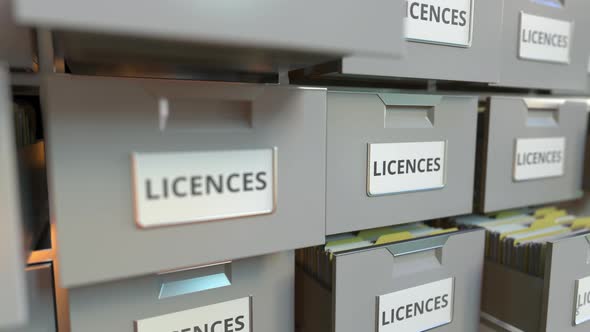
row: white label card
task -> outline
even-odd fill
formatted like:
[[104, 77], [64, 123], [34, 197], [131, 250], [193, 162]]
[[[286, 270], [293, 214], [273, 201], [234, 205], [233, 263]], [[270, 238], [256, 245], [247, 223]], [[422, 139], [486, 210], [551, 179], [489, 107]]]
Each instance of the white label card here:
[[374, 196], [398, 193], [442, 188], [445, 184], [446, 141], [433, 142], [391, 143], [369, 144], [368, 150], [367, 181], [367, 192], [369, 196]]
[[562, 176], [564, 173], [565, 147], [566, 142], [565, 137], [559, 137], [555, 138], [544, 138], [522, 139], [517, 139], [516, 142], [514, 160], [514, 180], [517, 181], [529, 180]]
[[135, 332], [221, 332], [225, 331], [242, 332], [251, 332], [250, 303], [250, 297], [224, 302], [207, 306], [139, 320], [135, 321]]
[[528, 14], [521, 12], [521, 21], [519, 33], [519, 58], [524, 59], [560, 63], [569, 64], [570, 60], [570, 48], [571, 50], [573, 24], [570, 22]]
[[574, 303], [574, 324], [577, 325], [586, 322], [590, 320], [590, 276], [582, 279], [576, 280], [576, 289]]
[[215, 151], [170, 153], [135, 153], [132, 157], [136, 222], [141, 227], [152, 227], [249, 216], [274, 212], [275, 205], [276, 169], [276, 148], [255, 150]]
[[470, 46], [471, 40], [472, 19], [473, 7], [473, 0], [406, 0], [405, 33], [408, 40], [415, 41], [465, 47]]
[[454, 277], [384, 295], [378, 297], [378, 332], [395, 332], [399, 331], [410, 332], [417, 332], [424, 331], [450, 323], [452, 321], [453, 309]]

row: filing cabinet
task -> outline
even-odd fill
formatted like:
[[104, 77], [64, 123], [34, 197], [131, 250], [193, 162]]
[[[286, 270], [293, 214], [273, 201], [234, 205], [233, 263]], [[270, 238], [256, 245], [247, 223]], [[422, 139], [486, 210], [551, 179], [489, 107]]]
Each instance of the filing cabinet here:
[[221, 83], [57, 76], [47, 81], [46, 92], [47, 159], [49, 181], [57, 227], [61, 277], [66, 288], [105, 281], [149, 274], [167, 270], [260, 255], [323, 243], [325, 239], [325, 169], [326, 89]]
[[587, 8], [586, 1], [538, 0], [518, 0], [514, 1], [504, 1], [501, 64], [501, 68], [499, 85], [503, 86], [529, 88], [571, 90], [579, 91], [585, 89], [587, 78], [585, 74], [588, 63], [588, 57], [585, 50], [588, 43], [585, 31], [581, 22], [587, 20]]
[[327, 174], [327, 213], [326, 234], [334, 234], [469, 213], [472, 209], [473, 180], [476, 134], [477, 98], [473, 97], [341, 91], [332, 90], [328, 94]]
[[55, 309], [54, 284], [52, 266], [49, 262], [44, 264], [30, 265], [26, 270], [26, 280], [28, 288], [28, 304], [29, 322], [22, 327], [5, 330], [0, 329], [3, 332], [56, 332], [56, 313]]
[[8, 72], [6, 66], [0, 66], [0, 156], [0, 201], [0, 250], [2, 254], [0, 261], [1, 266], [0, 281], [2, 287], [0, 299], [0, 328], [19, 326], [25, 323], [27, 319], [27, 302], [25, 289], [24, 274], [25, 261], [24, 254], [26, 250], [23, 243], [22, 228], [22, 214], [19, 197], [16, 152], [14, 140], [13, 119]]
[[587, 255], [590, 244], [588, 235], [582, 235], [548, 243], [545, 261], [545, 272], [543, 277], [532, 276], [509, 268], [500, 264], [486, 261], [484, 271], [482, 298], [482, 311], [491, 316], [524, 331], [587, 331], [589, 323], [587, 293], [587, 279], [590, 274]]
[[101, 331], [136, 332], [197, 330], [206, 331], [243, 331], [274, 332], [279, 331], [292, 332], [294, 324], [293, 314], [294, 278], [294, 255], [291, 251], [264, 256], [233, 261], [195, 269], [183, 270], [69, 289], [70, 321], [72, 331]]
[[[403, 52], [402, 25], [402, 1], [375, 0], [370, 6], [358, 1], [274, 1], [256, 0], [240, 1], [231, 3], [208, 0], [189, 2], [179, 0], [153, 3], [148, 6], [141, 0], [111, 1], [82, 1], [62, 0], [49, 2], [34, 0], [16, 0], [15, 5], [15, 14], [18, 21], [28, 25], [51, 27], [55, 32], [66, 59], [72, 63], [81, 62], [132, 65], [141, 62], [146, 65], [142, 69], [153, 69], [156, 59], [162, 59], [177, 65], [177, 74], [185, 77], [189, 65], [208, 66], [224, 70], [237, 70], [249, 72], [270, 72], [325, 62], [345, 55], [362, 54], [381, 56], [398, 56]], [[327, 24], [327, 17], [332, 21], [345, 24]], [[137, 8], [143, 8], [139, 17]], [[343, 22], [357, 22], [357, 24], [347, 24]]]
[[[312, 276], [298, 267], [298, 282], [303, 288], [298, 294], [297, 324], [301, 332], [398, 331], [476, 331], [479, 325], [480, 289], [482, 275], [484, 232], [479, 229], [452, 234], [446, 234], [373, 247], [350, 250], [334, 254], [332, 258], [332, 285], [323, 285]], [[438, 302], [436, 310], [425, 310], [431, 297], [430, 306]], [[398, 312], [407, 306], [415, 309]], [[443, 299], [436, 300], [439, 295]]]
[[503, 0], [459, 0], [457, 1], [446, 1], [442, 6], [440, 1], [407, 1], [405, 19], [406, 55], [403, 59], [381, 58], [364, 55], [357, 55], [345, 57], [330, 66], [322, 65], [306, 70], [300, 70], [297, 74], [304, 74], [311, 77], [340, 78], [347, 77], [357, 79], [377, 78], [384, 79], [393, 77], [465, 81], [489, 83], [499, 81], [500, 47], [501, 37]]
[[478, 182], [477, 210], [487, 212], [575, 199], [582, 196], [582, 181], [586, 132], [587, 128], [587, 107], [582, 102], [559, 99], [545, 99], [521, 97], [497, 97], [490, 98], [487, 111], [481, 114], [479, 156], [481, 174], [477, 174]]
[[30, 28], [22, 26], [16, 24], [12, 15], [12, 8], [10, 0], [0, 0], [0, 61], [6, 62], [11, 68], [22, 70], [33, 70], [36, 62], [36, 52], [34, 32]]

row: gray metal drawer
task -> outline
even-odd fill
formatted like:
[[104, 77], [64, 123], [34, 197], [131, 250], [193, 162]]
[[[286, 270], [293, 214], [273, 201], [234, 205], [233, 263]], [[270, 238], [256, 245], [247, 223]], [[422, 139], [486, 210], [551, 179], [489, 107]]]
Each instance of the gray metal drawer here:
[[[141, 62], [143, 57], [149, 60], [171, 57], [176, 63], [205, 64], [214, 62], [223, 63], [224, 69], [237, 69], [247, 71], [272, 71], [320, 63], [346, 55], [363, 54], [382, 56], [399, 56], [403, 51], [403, 1], [374, 0], [370, 6], [356, 1], [297, 1], [279, 0], [275, 1], [251, 0], [228, 4], [212, 0], [155, 2], [147, 6], [141, 0], [109, 1], [84, 1], [58, 0], [51, 3], [35, 0], [17, 0], [15, 4], [15, 14], [18, 21], [28, 25], [49, 27], [58, 32], [65, 46], [65, 58], [72, 57], [76, 60], [110, 61], [100, 55], [109, 52], [124, 52], [115, 54], [128, 56], [129, 64]], [[142, 8], [141, 17], [137, 15], [137, 8]]]
[[[502, 23], [502, 0], [472, 0], [470, 1], [455, 1], [441, 5], [435, 3], [435, 8], [453, 8], [461, 4], [466, 7], [461, 12], [467, 13], [467, 20], [471, 19], [471, 29], [456, 25], [449, 25], [442, 22], [436, 23], [431, 21], [413, 20], [408, 16], [403, 20], [420, 23], [415, 29], [420, 31], [439, 30], [440, 34], [430, 33], [431, 39], [426, 38], [421, 41], [407, 40], [406, 45], [407, 49], [405, 58], [399, 60], [361, 56], [346, 57], [341, 60], [339, 75], [359, 75], [383, 78], [390, 77], [397, 77], [464, 81], [490, 83], [500, 81], [500, 47]], [[460, 45], [452, 45], [441, 43], [433, 43], [432, 40], [445, 40], [449, 42], [458, 34], [466, 34], [470, 36], [465, 43]], [[408, 1], [409, 6], [422, 3], [417, 1]], [[406, 38], [413, 36], [406, 31]], [[431, 38], [440, 35], [447, 38]], [[448, 31], [449, 26], [455, 28]], [[434, 14], [439, 12], [434, 9]]]
[[[587, 106], [582, 102], [553, 99], [544, 99], [520, 97], [492, 97], [489, 103], [489, 108], [482, 116], [480, 155], [482, 173], [478, 174], [479, 188], [478, 210], [486, 212], [574, 199], [582, 195], [582, 181], [587, 124]], [[552, 146], [557, 142], [561, 146]]]
[[[396, 324], [403, 324], [404, 320], [391, 320], [389, 308], [384, 299], [389, 295], [399, 294], [398, 300], [406, 301], [409, 306], [431, 297], [446, 294], [445, 300], [450, 304], [450, 321], [436, 326], [424, 327], [425, 312], [408, 318], [410, 324], [422, 326], [419, 330], [408, 326], [399, 327], [399, 331], [476, 331], [479, 325], [479, 310], [484, 248], [484, 232], [479, 230], [436, 236], [375, 247], [336, 253], [332, 259], [332, 285], [328, 288], [306, 272], [298, 270], [298, 282], [303, 288], [298, 294], [301, 309], [298, 313], [298, 327], [304, 332], [396, 331]], [[423, 293], [421, 288], [441, 281], [449, 281], [452, 285], [450, 289]], [[410, 290], [412, 295], [397, 293]], [[397, 306], [390, 309], [396, 309], [404, 306]]]
[[326, 93], [324, 89], [196, 82], [78, 77], [61, 76], [51, 79], [47, 86], [47, 158], [60, 253], [60, 270], [64, 287], [71, 287], [287, 250], [324, 243]]
[[[582, 7], [586, 1], [582, 0], [563, 1], [559, 0], [540, 1], [522, 0], [504, 1], [503, 20], [501, 67], [499, 86], [547, 89], [576, 90], [585, 90], [587, 79], [585, 74], [588, 63], [588, 59], [586, 51], [588, 42], [587, 32], [579, 21], [587, 20], [587, 11]], [[545, 44], [536, 37], [532, 37], [528, 34], [538, 31], [561, 37], [550, 44]], [[567, 34], [568, 24], [571, 31]]]
[[[330, 91], [328, 95], [327, 173], [327, 235], [468, 213], [472, 211], [473, 176], [475, 157], [477, 98], [471, 97], [360, 92]], [[415, 168], [413, 173], [398, 170], [388, 174], [383, 173], [383, 162], [391, 160], [408, 160], [415, 161], [423, 160], [424, 164], [407, 166]], [[426, 169], [428, 160], [438, 158], [439, 167], [435, 165]], [[407, 186], [398, 188], [394, 181], [406, 182]], [[380, 179], [388, 181], [378, 189]], [[371, 149], [381, 149], [379, 153], [371, 154]], [[428, 179], [422, 184], [418, 184], [422, 179]]]
[[[100, 331], [129, 332], [197, 330], [194, 327], [200, 327], [202, 331], [230, 330], [248, 332], [293, 332], [294, 292], [294, 256], [293, 251], [239, 260], [195, 269], [185, 270], [69, 289], [69, 299], [71, 331], [96, 332]], [[185, 312], [191, 313], [187, 320]]]
[[482, 311], [500, 320], [525, 331], [551, 332], [556, 331], [564, 332], [587, 331], [590, 323], [578, 317], [578, 323], [576, 323], [576, 312], [578, 304], [578, 294], [583, 299], [587, 288], [580, 288], [580, 293], [577, 292], [578, 280], [590, 277], [590, 268], [588, 264], [587, 255], [590, 245], [590, 237], [584, 235], [548, 243], [544, 277], [532, 276], [509, 268], [493, 262], [485, 262], [482, 301]]

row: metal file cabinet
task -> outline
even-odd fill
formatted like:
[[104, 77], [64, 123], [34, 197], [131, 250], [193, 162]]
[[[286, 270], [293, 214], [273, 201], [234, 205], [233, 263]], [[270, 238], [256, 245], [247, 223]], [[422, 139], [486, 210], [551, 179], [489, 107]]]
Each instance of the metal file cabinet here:
[[[546, 99], [519, 97], [492, 97], [488, 103], [488, 109], [481, 113], [478, 150], [481, 173], [477, 175], [477, 211], [486, 212], [574, 199], [582, 196], [582, 181], [587, 124], [587, 107], [583, 102], [558, 99]], [[524, 155], [532, 161], [523, 161]], [[554, 157], [553, 151], [558, 152], [558, 157]]]
[[22, 70], [32, 70], [36, 61], [36, 48], [34, 44], [34, 33], [31, 28], [17, 25], [12, 15], [12, 8], [10, 0], [0, 0], [0, 61], [4, 61], [12, 68]]
[[[468, 213], [472, 211], [472, 203], [477, 111], [477, 97], [399, 94], [392, 93], [329, 91], [328, 96], [327, 166], [327, 214], [326, 229], [327, 235]], [[380, 169], [378, 174], [382, 175], [382, 162], [397, 159], [404, 160], [408, 158], [417, 161], [439, 158], [440, 168], [434, 166], [429, 171], [422, 164], [423, 173], [417, 172], [398, 176], [372, 177], [376, 161]], [[395, 182], [399, 180], [407, 185], [400, 188]], [[382, 183], [379, 179], [385, 179], [388, 183]]]
[[[480, 230], [472, 230], [451, 235], [447, 234], [363, 249], [346, 251], [334, 254], [332, 261], [332, 285], [328, 287], [320, 283], [308, 273], [298, 268], [298, 284], [302, 286], [302, 291], [298, 293], [298, 308], [297, 324], [302, 332], [403, 331], [477, 331], [479, 323], [480, 293], [483, 263], [484, 232]], [[448, 279], [451, 284], [451, 292], [450, 321], [433, 326], [423, 321], [419, 327], [396, 327], [394, 322], [383, 325], [383, 311], [389, 309], [385, 303], [385, 296], [412, 288], [412, 293], [397, 296], [407, 302], [424, 300], [430, 296], [439, 295], [436, 291], [424, 293], [417, 287]], [[420, 317], [415, 316], [412, 323], [420, 322]]]
[[[463, 1], [445, 1], [446, 6], [434, 1], [435, 6], [424, 12], [431, 19], [436, 19], [432, 15], [440, 12], [440, 8], [452, 8], [464, 14], [465, 26], [459, 26], [463, 21], [447, 24], [443, 22], [427, 21], [412, 19], [410, 13], [413, 9], [417, 18], [421, 2], [407, 1], [408, 11], [404, 20], [406, 24], [406, 55], [403, 59], [379, 58], [362, 55], [345, 57], [331, 65], [323, 65], [310, 69], [298, 71], [299, 73], [314, 77], [336, 78], [346, 76], [357, 79], [372, 78], [384, 79], [391, 77], [431, 79], [490, 83], [499, 81], [500, 46], [502, 22], [502, 0], [467, 0]], [[454, 11], [448, 11], [451, 16]]]
[[[29, 25], [50, 27], [55, 31], [66, 60], [73, 62], [107, 63], [115, 59], [104, 57], [105, 52], [117, 57], [127, 66], [146, 60], [147, 68], [154, 65], [153, 59], [169, 59], [180, 68], [184, 65], [209, 65], [223, 69], [241, 70], [251, 72], [269, 72], [325, 62], [345, 55], [362, 54], [381, 56], [399, 56], [403, 51], [402, 27], [403, 1], [376, 0], [369, 6], [359, 1], [296, 1], [282, 0], [278, 1], [250, 0], [231, 3], [208, 0], [189, 2], [179, 0], [152, 3], [148, 6], [141, 0], [109, 1], [80, 1], [62, 0], [50, 2], [34, 0], [16, 0], [15, 5], [15, 14], [18, 21]], [[357, 22], [358, 24], [327, 24], [326, 17], [336, 22]], [[137, 8], [142, 8], [141, 16], [137, 16]], [[176, 73], [186, 75], [186, 68]]]
[[[192, 331], [196, 325], [203, 331], [221, 331], [292, 332], [294, 324], [293, 312], [294, 280], [294, 255], [291, 251], [264, 256], [233, 261], [195, 269], [179, 271], [69, 289], [70, 318], [71, 331], [84, 331], [88, 332], [101, 331], [126, 332], [175, 331]], [[217, 324], [216, 328], [211, 327], [215, 321], [223, 321], [230, 318], [229, 326]], [[187, 312], [191, 313], [189, 320], [183, 315]], [[235, 319], [240, 316], [244, 316], [238, 323]]]
[[13, 115], [10, 92], [9, 77], [6, 67], [0, 65], [0, 156], [0, 201], [0, 238], [0, 251], [2, 255], [0, 262], [1, 266], [0, 281], [2, 288], [0, 299], [0, 328], [23, 325], [27, 319], [27, 303], [24, 278], [25, 256], [26, 249], [23, 243], [22, 216], [18, 186], [17, 163], [17, 157], [14, 138]]
[[[529, 88], [571, 90], [579, 91], [585, 89], [587, 78], [585, 74], [588, 62], [588, 58], [585, 52], [587, 42], [586, 32], [580, 22], [587, 19], [587, 10], [583, 7], [586, 1], [582, 0], [565, 1], [559, 0], [516, 0], [514, 1], [504, 1], [502, 43], [502, 48], [499, 85], [503, 86]], [[527, 33], [531, 31], [539, 31], [562, 37], [556, 39], [552, 46], [530, 43]], [[524, 37], [527, 42], [523, 42]]]
[[[587, 331], [590, 322], [586, 321], [590, 317], [583, 316], [582, 307], [578, 308], [578, 289], [581, 295], [587, 291], [583, 279], [590, 276], [590, 268], [588, 264], [588, 251], [590, 247], [590, 239], [587, 235], [583, 235], [548, 243], [547, 254], [545, 260], [545, 272], [543, 277], [532, 276], [493, 262], [486, 262], [484, 268], [482, 299], [482, 311], [523, 331], [559, 332]], [[576, 310], [581, 308], [580, 315], [576, 316]]]
[[[325, 239], [325, 166], [326, 89], [179, 81], [78, 77], [63, 75], [50, 79], [46, 87], [46, 112], [48, 176], [57, 226], [58, 251], [63, 286], [67, 288], [87, 284], [281, 251], [323, 243]], [[178, 182], [180, 190], [169, 187]], [[168, 174], [154, 174], [162, 170]]]
[[32, 265], [26, 269], [26, 279], [28, 287], [28, 306], [29, 322], [21, 327], [4, 330], [0, 329], [3, 332], [56, 332], [56, 316], [54, 290], [54, 283], [52, 266], [49, 262], [44, 264]]

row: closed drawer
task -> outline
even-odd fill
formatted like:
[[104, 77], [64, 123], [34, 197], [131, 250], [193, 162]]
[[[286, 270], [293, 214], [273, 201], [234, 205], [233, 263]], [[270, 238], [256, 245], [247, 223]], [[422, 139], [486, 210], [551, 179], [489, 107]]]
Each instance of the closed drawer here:
[[68, 287], [253, 256], [317, 244], [324, 242], [325, 194], [325, 152], [326, 90], [274, 86], [78, 77], [61, 76], [50, 80], [47, 88], [48, 172], [56, 220], [63, 285]]
[[480, 115], [482, 123], [480, 134], [480, 157], [483, 173], [478, 175], [479, 187], [478, 186], [479, 199], [478, 210], [486, 212], [574, 199], [581, 196], [586, 131], [587, 127], [587, 112], [585, 103], [564, 100], [509, 97], [492, 97], [488, 106], [488, 110]]
[[561, 331], [568, 332], [588, 330], [589, 320], [587, 295], [590, 291], [587, 286], [590, 275], [590, 269], [587, 263], [587, 253], [590, 247], [588, 235], [583, 235], [547, 243], [547, 250], [544, 275], [540, 277], [526, 274], [494, 262], [486, 261], [485, 266], [482, 300], [482, 310], [493, 317], [525, 331]]
[[294, 293], [294, 255], [292, 251], [223, 263], [218, 265], [166, 273], [95, 285], [69, 289], [70, 321], [72, 331], [150, 332], [155, 331], [198, 331], [197, 327], [204, 331], [230, 331], [243, 332], [258, 331], [262, 332], [293, 331]]
[[330, 258], [331, 285], [325, 283], [301, 267], [298, 271], [297, 280], [302, 289], [299, 293], [297, 324], [302, 332], [395, 331], [476, 331], [479, 325], [479, 311], [483, 256], [484, 232], [478, 231], [464, 231], [450, 235], [446, 234], [374, 247], [357, 249], [336, 253]]
[[475, 153], [477, 101], [475, 97], [378, 93], [357, 93], [330, 91], [328, 96], [327, 183], [327, 235], [468, 213], [472, 210], [473, 177]]
[[587, 78], [586, 72], [588, 61], [586, 31], [583, 27], [582, 21], [587, 20], [587, 11], [582, 7], [586, 1], [581, 0], [571, 1], [551, 0], [547, 1], [535, 0], [504, 1], [503, 18], [502, 47], [500, 80], [499, 85], [503, 86], [548, 89], [575, 90], [585, 90]]
[[330, 78], [344, 76], [351, 76], [357, 79], [397, 77], [478, 82], [488, 83], [499, 82], [500, 46], [502, 23], [502, 12], [503, 0], [459, 0], [446, 2], [432, 1], [407, 1], [407, 13], [405, 19], [406, 56], [402, 59], [380, 58], [360, 55], [346, 57], [339, 61], [339, 65], [331, 67], [318, 66], [313, 74], [329, 74]]

